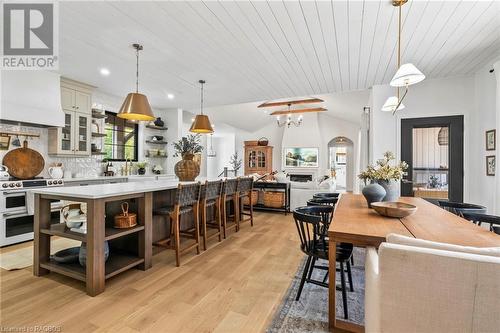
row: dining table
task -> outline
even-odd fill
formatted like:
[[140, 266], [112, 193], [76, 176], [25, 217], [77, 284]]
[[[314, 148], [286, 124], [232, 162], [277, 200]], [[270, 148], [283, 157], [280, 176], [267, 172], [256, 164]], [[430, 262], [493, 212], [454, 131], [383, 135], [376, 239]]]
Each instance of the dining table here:
[[417, 207], [415, 214], [402, 218], [393, 218], [380, 215], [374, 210], [369, 207], [364, 197], [360, 194], [344, 193], [338, 200], [328, 232], [329, 243], [329, 327], [331, 331], [338, 329], [353, 332], [364, 332], [364, 325], [336, 318], [336, 244], [340, 242], [350, 243], [357, 247], [379, 247], [381, 243], [386, 241], [386, 236], [392, 233], [432, 241], [465, 246], [482, 247], [500, 247], [500, 236], [486, 229], [449, 212], [430, 202], [418, 197], [401, 197], [397, 200]]

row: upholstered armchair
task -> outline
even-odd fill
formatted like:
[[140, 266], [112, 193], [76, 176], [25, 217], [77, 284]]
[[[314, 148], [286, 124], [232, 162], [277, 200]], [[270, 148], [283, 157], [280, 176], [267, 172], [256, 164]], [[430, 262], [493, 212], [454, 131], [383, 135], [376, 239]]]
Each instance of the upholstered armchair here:
[[410, 238], [398, 235], [388, 235], [386, 243], [382, 243], [377, 252], [376, 248], [368, 248], [366, 253], [365, 326], [366, 333], [379, 332], [500, 332], [500, 248], [479, 248], [465, 247]]

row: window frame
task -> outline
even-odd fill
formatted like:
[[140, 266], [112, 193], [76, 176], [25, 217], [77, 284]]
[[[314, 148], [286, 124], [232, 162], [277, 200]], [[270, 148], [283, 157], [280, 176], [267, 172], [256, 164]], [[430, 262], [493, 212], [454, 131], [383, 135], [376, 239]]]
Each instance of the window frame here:
[[[134, 154], [135, 158], [127, 161], [139, 162], [138, 161], [138, 151], [139, 141], [138, 143], [139, 137], [139, 127], [137, 123], [134, 124], [134, 136], [135, 138], [134, 143], [135, 141], [134, 150]], [[111, 158], [104, 158], [108, 161], [117, 162], [125, 162], [126, 160], [127, 159]], [[117, 117], [117, 113], [112, 112], [106, 110], [105, 113], [106, 116], [110, 116]], [[106, 121], [104, 124], [104, 132], [106, 132]], [[117, 146], [117, 144], [113, 142], [112, 146]], [[106, 144], [103, 141], [103, 149]], [[117, 130], [113, 130], [114, 133]]]

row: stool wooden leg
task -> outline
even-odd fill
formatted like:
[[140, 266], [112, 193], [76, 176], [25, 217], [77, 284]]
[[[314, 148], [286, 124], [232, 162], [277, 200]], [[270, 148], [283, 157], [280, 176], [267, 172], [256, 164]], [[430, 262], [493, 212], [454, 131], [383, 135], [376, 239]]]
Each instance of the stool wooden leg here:
[[233, 200], [233, 204], [235, 211], [234, 213], [234, 217], [236, 225], [235, 231], [239, 231], [240, 227], [240, 213], [239, 202], [238, 198], [237, 193], [236, 193]]
[[207, 208], [205, 204], [203, 202], [201, 205], [201, 220], [203, 239], [203, 248], [205, 252], [207, 249], [207, 229], [206, 225], [207, 221]]
[[177, 211], [173, 214], [171, 221], [173, 225], [174, 237], [174, 247], [176, 258], [176, 266], [179, 267], [180, 265], [180, 231], [179, 233], [180, 225], [180, 216], [177, 209]]
[[222, 240], [222, 232], [221, 219], [221, 215], [220, 202], [218, 199], [217, 201], [214, 208], [215, 219], [216, 219], [218, 227], [218, 237], [220, 243]]
[[249, 207], [250, 215], [250, 223], [253, 228], [254, 223], [253, 218], [253, 205], [251, 201], [251, 194], [250, 196], [250, 203]]
[[222, 198], [221, 209], [222, 222], [223, 226], [223, 238], [226, 239], [227, 234], [226, 236], [227, 219], [226, 202], [225, 197]]
[[193, 206], [194, 224], [195, 228], [195, 234], [196, 248], [197, 254], [200, 254], [200, 249], [199, 230], [199, 208], [198, 203], [197, 203], [194, 205]]

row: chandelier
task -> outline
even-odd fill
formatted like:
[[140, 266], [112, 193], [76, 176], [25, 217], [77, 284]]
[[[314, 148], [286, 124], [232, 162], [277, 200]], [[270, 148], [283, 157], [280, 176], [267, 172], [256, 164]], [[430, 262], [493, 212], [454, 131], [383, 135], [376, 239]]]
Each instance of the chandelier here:
[[[412, 64], [408, 63], [401, 65], [401, 33], [402, 11], [402, 6], [409, 0], [393, 0], [392, 5], [399, 8], [398, 23], [398, 33], [397, 66], [397, 70], [390, 83], [390, 86], [397, 87], [396, 96], [392, 96], [387, 99], [382, 108], [382, 111], [390, 112], [394, 115], [396, 111], [404, 109], [406, 107], [402, 103], [408, 92], [408, 86], [421, 82], [425, 79], [425, 75], [421, 72]], [[400, 90], [401, 86], [405, 88], [403, 96], [400, 96]]]
[[302, 123], [303, 119], [303, 115], [302, 114], [298, 116], [296, 120], [292, 120], [292, 115], [290, 111], [291, 105], [291, 103], [288, 104], [288, 109], [289, 113], [287, 115], [285, 120], [281, 122], [281, 116], [279, 115], [276, 116], [277, 124], [280, 128], [281, 127], [287, 126], [288, 128], [292, 125], [296, 126], [294, 127], [299, 127]]

